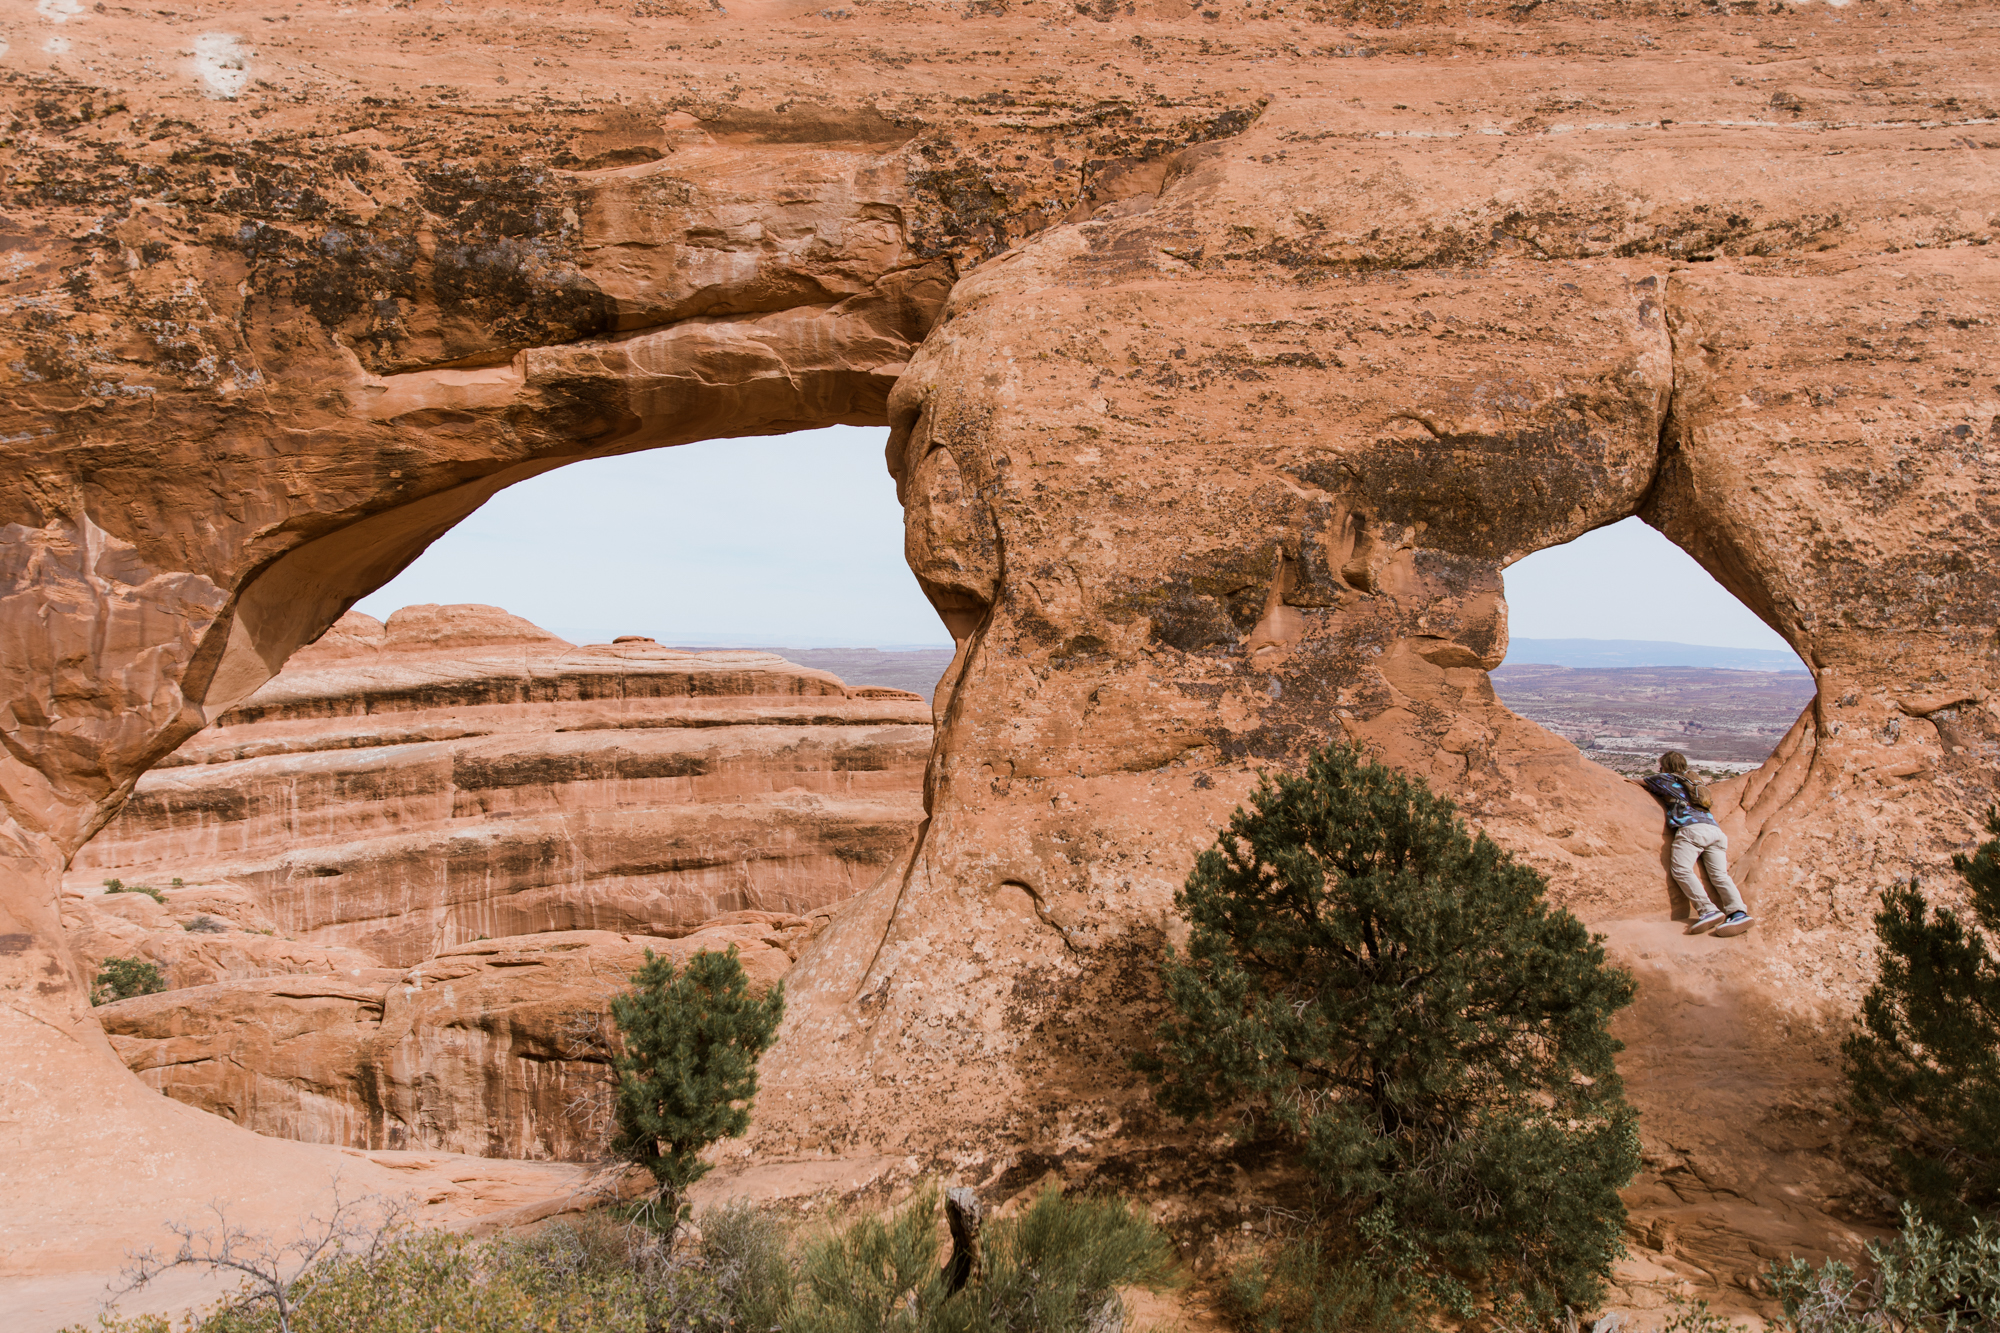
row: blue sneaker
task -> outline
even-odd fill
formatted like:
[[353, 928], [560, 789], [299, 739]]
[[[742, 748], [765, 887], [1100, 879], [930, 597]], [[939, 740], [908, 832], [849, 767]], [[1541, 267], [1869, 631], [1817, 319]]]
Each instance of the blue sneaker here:
[[1729, 914], [1721, 924], [1713, 928], [1713, 934], [1720, 939], [1737, 936], [1749, 930], [1754, 923], [1754, 918], [1744, 911], [1739, 910]]
[[1724, 922], [1725, 918], [1722, 912], [1712, 909], [1689, 924], [1685, 933], [1689, 935], [1702, 934], [1714, 929]]

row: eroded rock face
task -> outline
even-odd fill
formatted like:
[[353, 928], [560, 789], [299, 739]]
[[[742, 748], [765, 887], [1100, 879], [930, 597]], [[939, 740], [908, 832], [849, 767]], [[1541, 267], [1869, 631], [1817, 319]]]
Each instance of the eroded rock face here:
[[759, 652], [677, 652], [640, 637], [580, 649], [496, 608], [416, 606], [395, 613], [386, 625], [351, 612], [271, 682], [149, 772], [120, 813], [72, 864], [70, 889], [87, 893], [106, 877], [163, 887], [171, 879], [236, 886], [253, 900], [258, 927], [306, 944], [362, 949], [383, 965], [405, 967], [470, 940], [571, 929], [673, 935], [734, 910], [805, 913], [854, 896], [904, 851], [920, 817], [920, 777], [932, 743], [928, 705], [905, 691], [845, 687], [838, 679]]
[[605, 1156], [608, 1131], [609, 1002], [651, 953], [682, 963], [697, 951], [736, 948], [756, 994], [779, 981], [814, 923], [768, 913], [740, 913], [672, 940], [588, 930], [523, 935], [451, 947], [410, 970], [360, 966], [308, 975], [228, 981], [118, 1001], [97, 1010], [114, 1048], [147, 1086], [268, 1136], [364, 1149], [434, 1149], [493, 1157], [595, 1161]]
[[[351, 612], [258, 692], [155, 769], [73, 869], [63, 911], [70, 944], [85, 976], [115, 955], [154, 962], [171, 989], [102, 1006], [94, 1012], [124, 1062], [156, 1091], [269, 1136], [367, 1150], [422, 1149], [537, 1160], [595, 1160], [605, 1152], [609, 1001], [652, 950], [680, 961], [698, 950], [736, 947], [758, 991], [778, 981], [830, 908], [879, 875], [910, 843], [931, 736], [927, 704], [906, 692], [844, 684], [760, 652], [678, 653], [639, 636], [581, 649], [495, 607], [419, 605], [379, 622]], [[102, 892], [102, 878], [161, 891]]]
[[[1409, 9], [1389, 29], [1342, 10], [870, 6], [780, 7], [672, 17], [529, 9], [450, 16], [224, 9], [241, 62], [207, 73], [146, 63], [193, 32], [176, 16], [79, 17], [62, 32], [88, 76], [20, 41], [12, 261], [0, 480], [0, 659], [9, 849], [0, 964], [38, 1126], [61, 1124], [66, 1070], [106, 1067], [55, 919], [58, 873], [154, 762], [257, 690], [297, 647], [500, 486], [579, 456], [839, 421], [890, 423], [912, 567], [955, 635], [917, 855], [832, 924], [790, 977], [794, 1016], [770, 1062], [762, 1147], [1108, 1161], [1161, 1143], [1124, 1063], [1153, 1003], [1145, 983], [1172, 888], [1259, 767], [1343, 734], [1432, 779], [1618, 941], [1670, 908], [1651, 803], [1497, 704], [1483, 672], [1504, 652], [1503, 567], [1523, 554], [1637, 512], [1675, 538], [1793, 643], [1821, 694], [1767, 766], [1724, 791], [1725, 821], [1762, 926], [1703, 978], [1706, 1003], [1813, 1024], [1851, 1002], [1867, 966], [1867, 892], [1966, 843], [1996, 769], [1993, 511], [2000, 475], [1989, 148], [1996, 83], [1989, 14], [1970, 7], [1685, 16], [1636, 6]], [[1754, 1070], [1802, 1061], [1774, 1024], [1738, 1026], [1727, 1142], [1674, 1145], [1679, 1108], [1710, 1086], [1661, 1048], [1687, 1004], [1654, 967], [1631, 1023], [1635, 1094], [1656, 1135], [1634, 1197], [1704, 1241], [1662, 1272], [1739, 1278], [1761, 1215], [1829, 1245], [1848, 1233], [1829, 1194], [1790, 1193], [1760, 1125], [1789, 1115], [1796, 1088]], [[1737, 1162], [1739, 1195], [1707, 1182], [1701, 1153]]]
[[325, 974], [384, 965], [375, 955], [345, 946], [300, 941], [283, 936], [252, 893], [226, 885], [196, 885], [162, 892], [163, 903], [141, 892], [65, 892], [62, 904], [65, 933], [80, 972], [94, 978], [111, 957], [153, 963], [168, 987], [177, 989], [281, 975]]

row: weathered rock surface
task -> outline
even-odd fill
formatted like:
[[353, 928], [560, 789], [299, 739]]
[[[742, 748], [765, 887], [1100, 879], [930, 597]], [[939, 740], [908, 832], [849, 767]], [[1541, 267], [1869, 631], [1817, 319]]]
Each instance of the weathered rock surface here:
[[155, 964], [169, 988], [177, 989], [270, 976], [331, 973], [383, 966], [376, 956], [350, 947], [297, 941], [281, 936], [251, 893], [225, 886], [195, 886], [163, 891], [163, 904], [142, 893], [66, 892], [62, 901], [62, 920], [73, 955], [82, 974], [94, 978], [110, 957], [130, 958]]
[[921, 773], [932, 743], [928, 705], [905, 691], [857, 687], [761, 652], [678, 652], [638, 638], [581, 649], [495, 608], [418, 606], [397, 612], [386, 625], [351, 612], [275, 679], [149, 772], [120, 813], [73, 862], [70, 890], [87, 892], [106, 877], [163, 887], [171, 878], [244, 890], [258, 927], [305, 944], [358, 947], [386, 966], [406, 967], [471, 939], [578, 929], [670, 936], [734, 910], [805, 913], [854, 896], [904, 850], [920, 817]]
[[[146, 1105], [89, 1020], [57, 916], [59, 874], [153, 763], [253, 693], [304, 643], [500, 486], [583, 456], [839, 421], [889, 423], [911, 563], [960, 645], [943, 687], [918, 852], [832, 924], [790, 976], [791, 1024], [769, 1062], [759, 1144], [867, 1157], [1136, 1159], [1160, 1141], [1123, 1058], [1147, 1025], [1146, 975], [1172, 888], [1259, 767], [1345, 734], [1438, 783], [1596, 922], [1665, 916], [1658, 816], [1645, 799], [1496, 702], [1485, 674], [1505, 649], [1499, 570], [1521, 555], [1637, 512], [1676, 540], [1789, 640], [1820, 692], [1769, 763], [1725, 791], [1724, 817], [1762, 926], [1719, 965], [1707, 1003], [1816, 1021], [1850, 1004], [1867, 965], [1869, 891], [1963, 846], [1994, 789], [2000, 382], [1991, 168], [2000, 53], [1989, 9], [1961, 4], [1687, 13], [1642, 4], [1408, 7], [1391, 18], [1366, 8], [860, 4], [831, 11], [775, 4], [696, 14], [514, 7], [456, 14], [256, 8], [43, 19], [6, 57], [17, 65], [0, 457], [0, 794], [8, 818], [0, 961], [18, 1161], [53, 1162], [80, 1116], [128, 1127]], [[1757, 1072], [1802, 1063], [1776, 1024], [1735, 1028], [1740, 1058], [1692, 1070], [1665, 1057], [1670, 1028], [1632, 1015], [1640, 1110], [1662, 1127], [1705, 1098], [1740, 1174], [1716, 1186], [1656, 1136], [1634, 1197], [1737, 1256], [1703, 1270], [1724, 1280], [1748, 1262], [1732, 1209], [1783, 1203], [1800, 1238], [1842, 1244], [1839, 1201], [1760, 1137], [1798, 1089]], [[85, 1190], [43, 1172], [7, 1188], [36, 1226], [86, 1227]], [[133, 1159], [103, 1145], [79, 1160], [106, 1181], [130, 1178]], [[157, 57], [201, 36], [211, 54], [184, 66]]]
[[357, 966], [338, 972], [224, 981], [119, 1001], [96, 1011], [117, 1052], [150, 1088], [264, 1134], [307, 1142], [371, 1149], [434, 1149], [495, 1157], [592, 1161], [604, 1157], [608, 1122], [609, 1001], [652, 952], [680, 963], [697, 951], [735, 948], [757, 993], [780, 981], [812, 923], [767, 913], [742, 913], [672, 940], [588, 930], [517, 936], [449, 947], [410, 970]]

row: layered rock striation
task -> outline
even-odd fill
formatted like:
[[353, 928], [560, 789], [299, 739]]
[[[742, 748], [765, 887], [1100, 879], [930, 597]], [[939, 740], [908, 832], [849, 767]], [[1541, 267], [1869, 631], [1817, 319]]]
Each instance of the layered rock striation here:
[[495, 608], [415, 606], [383, 623], [351, 612], [274, 680], [146, 774], [123, 809], [74, 862], [68, 886], [83, 893], [104, 880], [232, 886], [260, 927], [302, 944], [361, 949], [386, 966], [404, 967], [476, 939], [580, 929], [669, 937], [735, 910], [800, 915], [854, 896], [904, 850], [921, 815], [921, 774], [932, 740], [928, 705], [907, 691], [855, 687], [763, 652], [679, 652], [638, 637], [581, 649]]
[[131, 800], [74, 864], [63, 918], [80, 970], [93, 976], [110, 956], [153, 962], [169, 989], [100, 1006], [95, 1013], [123, 1061], [156, 1091], [269, 1136], [364, 1150], [422, 1149], [524, 1159], [587, 1160], [604, 1152], [610, 1001], [651, 950], [680, 961], [698, 950], [735, 948], [757, 990], [777, 983], [832, 909], [904, 856], [921, 813], [920, 782], [932, 735], [927, 704], [908, 691], [855, 686], [764, 652], [679, 652], [636, 636], [581, 649], [495, 607], [418, 605], [380, 621], [350, 612], [274, 680], [147, 774]]
[[650, 952], [680, 963], [697, 951], [735, 948], [758, 994], [781, 979], [814, 923], [767, 913], [739, 913], [672, 940], [583, 929], [512, 937], [450, 947], [410, 969], [369, 966], [228, 981], [118, 1001], [97, 1010], [115, 1050], [143, 1081], [174, 1099], [274, 1137], [363, 1149], [433, 1149], [492, 1157], [595, 1162], [607, 1155], [609, 1064], [615, 1045], [607, 1008]]

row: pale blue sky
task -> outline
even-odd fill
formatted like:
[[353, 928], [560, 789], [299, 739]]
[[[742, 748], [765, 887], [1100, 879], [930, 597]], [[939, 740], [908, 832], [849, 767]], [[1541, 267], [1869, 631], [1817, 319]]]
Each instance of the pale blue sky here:
[[[646, 634], [667, 643], [906, 647], [949, 645], [950, 640], [903, 562], [901, 513], [882, 458], [886, 430], [834, 427], [784, 436], [716, 441], [574, 464], [505, 490], [430, 548], [404, 573], [358, 605], [377, 618], [416, 602], [480, 602], [503, 607], [575, 642], [603, 641], [620, 634]], [[1784, 648], [1784, 643], [1674, 545], [1635, 518], [1526, 558], [1505, 572], [1511, 632], [1516, 638], [1657, 640], [1742, 648]]]
[[721, 440], [576, 463], [518, 484], [497, 495], [356, 608], [382, 619], [405, 604], [475, 602], [502, 607], [574, 642], [601, 642], [626, 633], [682, 645], [875, 646], [949, 646], [951, 641], [904, 562], [902, 516], [883, 457], [885, 428], [832, 427], [782, 436]]
[[1516, 638], [1646, 640], [1790, 651], [1787, 644], [1685, 553], [1635, 516], [1590, 533], [1569, 544], [1533, 553], [1504, 572], [1511, 635]]

